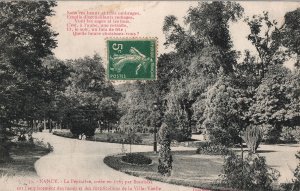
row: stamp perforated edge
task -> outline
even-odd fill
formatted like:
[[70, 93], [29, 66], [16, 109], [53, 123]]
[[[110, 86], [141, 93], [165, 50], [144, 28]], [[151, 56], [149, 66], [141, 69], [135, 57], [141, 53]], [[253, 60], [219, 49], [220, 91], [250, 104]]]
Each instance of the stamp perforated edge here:
[[[119, 83], [131, 82], [138, 81], [156, 81], [157, 79], [157, 73], [158, 55], [158, 44], [159, 42], [157, 37], [107, 37], [103, 40], [105, 40], [105, 54], [104, 63], [106, 66], [106, 76], [106, 80], [110, 81], [114, 83], [118, 82]], [[108, 46], [108, 41], [112, 40], [110, 41], [115, 40], [121, 41], [132, 40], [140, 41], [147, 40], [154, 40], [155, 42], [155, 54], [156, 52], [155, 59], [155, 78], [153, 79], [140, 78], [136, 79], [125, 79], [121, 80], [117, 79], [110, 79], [109, 76], [109, 65], [108, 61], [109, 57]]]

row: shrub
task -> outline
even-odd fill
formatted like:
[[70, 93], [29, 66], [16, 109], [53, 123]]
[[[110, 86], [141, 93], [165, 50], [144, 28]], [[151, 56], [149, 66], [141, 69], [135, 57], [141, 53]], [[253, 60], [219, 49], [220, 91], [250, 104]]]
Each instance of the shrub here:
[[267, 124], [266, 124], [264, 128], [266, 131], [264, 136], [265, 138], [265, 142], [269, 144], [276, 144], [281, 143], [280, 136], [281, 138], [282, 128], [281, 126], [274, 126]]
[[237, 129], [235, 128], [229, 127], [226, 129], [218, 128], [214, 128], [208, 129], [209, 136], [209, 140], [214, 144], [216, 145], [220, 145], [231, 146], [235, 144], [240, 144], [241, 140], [241, 138]]
[[232, 151], [225, 146], [221, 145], [215, 145], [207, 142], [207, 143], [204, 144], [197, 148], [196, 153], [198, 154], [215, 155], [227, 155], [231, 153]]
[[9, 161], [11, 159], [7, 148], [1, 145], [0, 146], [0, 163], [3, 163]]
[[[142, 143], [143, 140], [142, 140], [141, 136], [134, 133], [127, 134], [123, 133], [101, 133], [103, 134], [99, 134], [95, 135], [95, 139], [98, 141], [107, 142], [115, 143], [136, 144]], [[94, 140], [92, 139], [86, 139], [89, 140]]]
[[147, 165], [152, 163], [152, 160], [149, 158], [139, 153], [129, 153], [127, 154], [121, 158], [122, 160], [123, 161], [127, 163], [138, 165]]
[[283, 127], [281, 134], [281, 140], [285, 143], [295, 143], [300, 141], [300, 127], [298, 126], [294, 127]]
[[67, 115], [64, 122], [65, 122], [70, 126], [70, 130], [74, 136], [85, 135], [88, 137], [94, 136], [96, 128], [98, 127], [98, 123], [97, 123], [96, 119], [93, 118], [88, 111], [84, 110], [71, 110]]
[[[174, 113], [169, 113], [167, 112], [164, 116], [164, 122], [168, 127], [172, 127], [168, 130], [169, 132], [169, 138], [173, 140], [175, 140], [179, 142], [185, 141], [190, 139], [192, 135], [191, 132], [191, 130], [184, 119], [186, 118], [184, 117], [179, 120], [178, 117], [175, 116]], [[180, 125], [180, 129], [179, 127]]]
[[52, 152], [54, 149], [52, 145], [48, 142], [45, 143], [43, 140], [35, 139], [34, 140], [34, 145], [37, 146], [41, 147], [45, 149], [49, 152]]
[[[294, 178], [292, 183], [289, 183], [281, 185], [284, 190], [287, 191], [299, 191], [300, 189], [300, 163], [299, 163], [294, 172]], [[297, 155], [296, 153], [296, 158], [300, 160], [300, 151], [298, 151]]]
[[294, 136], [297, 143], [300, 143], [300, 126], [297, 126], [293, 128], [292, 132]]
[[78, 138], [78, 137], [74, 135], [70, 132], [62, 131], [53, 131], [52, 135], [53, 134], [54, 135], [70, 138]]
[[191, 132], [187, 132], [189, 131], [182, 129], [184, 130], [178, 129], [172, 129], [172, 131], [170, 133], [170, 138], [173, 140], [180, 142], [186, 141], [190, 139], [191, 138], [190, 133]]
[[80, 120], [81, 121], [78, 120], [71, 122], [70, 126], [71, 126], [70, 130], [72, 133], [74, 135], [78, 137], [79, 135], [84, 134], [88, 137], [94, 136], [95, 132], [95, 130], [97, 127], [97, 123], [96, 121]]
[[257, 126], [248, 126], [245, 131], [243, 136], [242, 137], [246, 144], [250, 152], [255, 153], [259, 145], [262, 140], [262, 138], [263, 134], [261, 128]]
[[125, 143], [136, 144], [142, 143], [142, 140], [140, 136], [134, 133], [128, 133], [130, 134], [126, 134], [125, 139]]
[[[113, 133], [108, 133], [104, 134], [100, 134], [100, 137], [104, 136], [103, 137], [102, 139], [99, 140], [101, 141], [115, 143], [124, 143], [125, 138], [125, 134]], [[99, 138], [98, 136], [97, 138]]]
[[159, 157], [158, 173], [159, 172], [161, 174], [165, 176], [170, 176], [171, 174], [173, 158], [172, 158], [170, 145], [171, 145], [170, 129], [169, 128], [164, 122], [158, 132], [160, 144]]
[[226, 157], [224, 162], [223, 169], [223, 174], [221, 175], [222, 179], [221, 181], [229, 187], [232, 188], [253, 191], [251, 190], [264, 191], [269, 191], [273, 190], [272, 187], [272, 183], [278, 179], [279, 175], [278, 171], [267, 166], [266, 163], [265, 158], [259, 156], [255, 154], [250, 154], [243, 159], [239, 156], [232, 153], [227, 157]]
[[23, 134], [20, 135], [20, 137], [19, 135], [17, 140], [20, 141], [26, 141], [26, 136]]

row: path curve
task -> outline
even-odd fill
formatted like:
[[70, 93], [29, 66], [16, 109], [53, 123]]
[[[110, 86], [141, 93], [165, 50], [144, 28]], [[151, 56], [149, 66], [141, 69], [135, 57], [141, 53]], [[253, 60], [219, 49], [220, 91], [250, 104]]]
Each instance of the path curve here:
[[[65, 138], [46, 133], [38, 133], [34, 135], [34, 137], [49, 143], [54, 147], [54, 151], [38, 160], [35, 164], [35, 168], [38, 174], [41, 179], [48, 179], [50, 178], [62, 180], [68, 180], [72, 179], [79, 180], [110, 180], [123, 182], [123, 185], [119, 184], [122, 188], [124, 185], [124, 181], [141, 181], [134, 186], [142, 186], [147, 189], [145, 191], [153, 189], [153, 191], [159, 188], [163, 191], [190, 191], [197, 190], [190, 187], [179, 186], [155, 181], [148, 185], [143, 178], [131, 176], [127, 174], [117, 171], [107, 166], [103, 161], [105, 156], [120, 153], [122, 145], [120, 144], [87, 141]], [[142, 145], [132, 145], [132, 152], [142, 152], [152, 151], [153, 147]], [[192, 148], [181, 147], [177, 147], [172, 150], [187, 150]], [[118, 184], [105, 184], [108, 190], [113, 188], [110, 186], [115, 186]], [[133, 183], [129, 186], [133, 188]], [[144, 184], [140, 184], [141, 182], [145, 182]], [[127, 144], [126, 147], [130, 147]]]

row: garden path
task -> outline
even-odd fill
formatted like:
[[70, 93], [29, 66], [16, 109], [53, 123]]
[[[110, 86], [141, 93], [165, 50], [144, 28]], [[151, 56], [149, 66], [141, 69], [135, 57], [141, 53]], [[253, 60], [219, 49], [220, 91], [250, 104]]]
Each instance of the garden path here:
[[[38, 160], [35, 165], [36, 170], [40, 178], [50, 179], [49, 178], [59, 179], [59, 181], [70, 181], [70, 179], [79, 180], [110, 180], [118, 182], [131, 181], [145, 181], [145, 179], [128, 175], [124, 173], [115, 170], [107, 166], [103, 161], [105, 156], [115, 154], [121, 152], [122, 145], [120, 144], [97, 142], [79, 140], [59, 137], [48, 133], [37, 133], [34, 137], [45, 140], [43, 142], [48, 142], [54, 147], [54, 151]], [[143, 186], [147, 191], [150, 190], [154, 191], [159, 190], [158, 188], [163, 191], [192, 191], [194, 188], [168, 184], [160, 182], [153, 181], [152, 184], [132, 184], [129, 186]], [[132, 145], [131, 152], [147, 151], [152, 151], [153, 147], [142, 145]], [[112, 182], [110, 185], [109, 183], [103, 184], [92, 184], [95, 186], [118, 187], [116, 183]], [[177, 147], [172, 150], [185, 150], [190, 149], [183, 147]], [[119, 187], [127, 187], [123, 184], [119, 184]], [[129, 150], [129, 145], [125, 145], [128, 152]], [[131, 190], [138, 190], [137, 188]]]
[[[158, 190], [167, 191], [171, 190], [174, 191], [190, 191], [200, 190], [188, 187], [172, 185], [165, 183], [153, 181], [151, 184], [146, 184], [148, 182], [145, 179], [131, 176], [113, 169], [104, 164], [103, 160], [105, 156], [120, 153], [122, 148], [121, 144], [108, 143], [87, 141], [65, 138], [46, 133], [36, 133], [34, 138], [38, 138], [50, 143], [54, 147], [54, 151], [38, 160], [35, 165], [36, 170], [39, 176], [39, 180], [52, 178], [60, 180], [59, 185], [76, 186], [83, 185], [79, 183], [63, 184], [64, 181], [81, 180], [109, 180], [123, 182], [123, 184], [116, 184], [116, 182], [101, 184], [91, 184], [91, 186], [96, 186], [100, 190], [104, 185], [108, 189], [112, 190], [117, 187], [121, 188], [129, 186], [133, 190], [139, 191], [137, 187], [134, 189], [134, 186], [141, 186], [147, 191], [151, 190], [154, 191]], [[266, 157], [267, 164], [279, 170], [281, 175], [279, 179], [279, 183], [288, 182], [293, 178], [293, 171], [296, 167], [299, 161], [295, 157], [296, 152], [299, 150], [300, 144], [293, 144], [291, 145], [260, 145], [258, 150], [259, 154]], [[153, 147], [142, 145], [132, 145], [131, 152], [143, 152], [152, 151]], [[193, 148], [181, 147], [175, 147], [171, 150], [184, 150], [191, 149]], [[135, 181], [141, 181], [135, 184], [130, 184], [124, 185], [125, 181]], [[129, 145], [125, 145], [127, 151], [129, 151]], [[43, 186], [48, 185], [43, 183], [39, 186]], [[140, 184], [143, 180], [144, 184]], [[85, 183], [84, 185], [90, 185]]]

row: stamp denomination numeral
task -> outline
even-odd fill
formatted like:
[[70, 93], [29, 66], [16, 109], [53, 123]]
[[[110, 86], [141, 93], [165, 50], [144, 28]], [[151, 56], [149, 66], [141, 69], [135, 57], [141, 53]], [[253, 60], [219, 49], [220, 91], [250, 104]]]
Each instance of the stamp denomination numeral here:
[[115, 43], [112, 45], [112, 49], [119, 52], [120, 54], [123, 48], [123, 44], [119, 44]]

